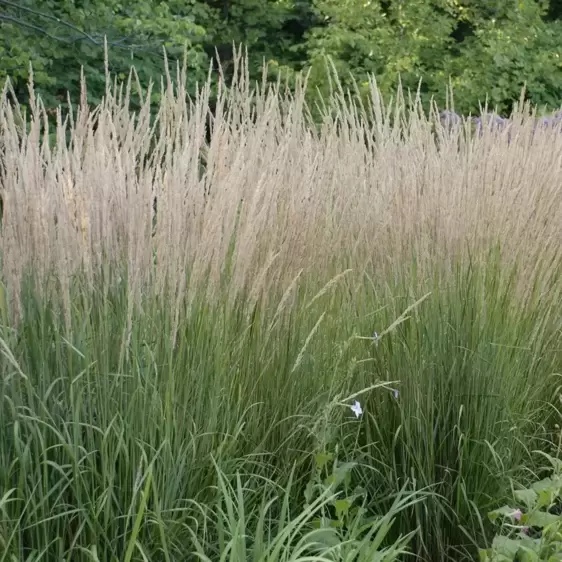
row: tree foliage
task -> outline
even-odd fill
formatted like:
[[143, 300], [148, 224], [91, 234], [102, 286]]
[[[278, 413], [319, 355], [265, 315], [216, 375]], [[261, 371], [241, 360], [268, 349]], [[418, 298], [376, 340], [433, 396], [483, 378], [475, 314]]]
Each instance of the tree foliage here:
[[311, 63], [318, 66], [323, 55], [332, 56], [340, 76], [352, 74], [356, 78], [366, 80], [367, 73], [373, 73], [381, 90], [385, 93], [395, 86], [399, 77], [405, 87], [416, 90], [422, 80], [420, 91], [423, 101], [432, 98], [443, 104], [449, 85], [453, 86], [455, 106], [463, 112], [476, 112], [487, 96], [490, 105], [502, 112], [509, 111], [514, 100], [518, 99], [525, 83], [531, 102], [558, 107], [562, 96], [562, 24], [561, 20], [547, 21], [548, 6], [531, 0], [522, 0], [518, 3], [484, 0], [347, 0], [315, 0], [315, 9], [326, 24], [310, 31], [308, 44]]
[[25, 101], [30, 62], [33, 66], [34, 82], [48, 107], [65, 102], [68, 91], [74, 99], [79, 90], [80, 68], [84, 67], [92, 104], [99, 102], [104, 90], [104, 41], [107, 37], [112, 74], [124, 77], [133, 64], [144, 84], [151, 78], [158, 81], [164, 69], [164, 48], [171, 66], [187, 51], [189, 89], [205, 78], [211, 60], [217, 57], [228, 75], [234, 45], [243, 44], [248, 48], [250, 77], [259, 79], [264, 61], [269, 64], [271, 76], [310, 69], [310, 91], [329, 88], [326, 60], [329, 56], [344, 84], [351, 84], [351, 76], [364, 89], [371, 74], [384, 95], [392, 92], [400, 80], [407, 89], [418, 90], [425, 103], [433, 98], [443, 105], [449, 85], [453, 87], [455, 110], [476, 113], [484, 100], [500, 112], [508, 112], [525, 85], [529, 101], [552, 108], [560, 107], [562, 96], [562, 5], [559, 0], [406, 0], [103, 0], [0, 0], [0, 81], [10, 76], [19, 99]]
[[65, 101], [67, 91], [74, 95], [79, 91], [80, 71], [82, 66], [87, 77], [91, 103], [98, 103], [105, 87], [104, 44], [106, 38], [110, 53], [109, 70], [123, 79], [133, 64], [143, 83], [151, 78], [158, 81], [164, 69], [164, 47], [170, 55], [171, 60], [182, 55], [186, 46], [191, 71], [189, 78], [192, 84], [203, 79], [208, 63], [208, 57], [204, 49], [206, 34], [205, 25], [212, 20], [213, 13], [206, 5], [196, 1], [175, 0], [159, 3], [148, 0], [0, 0], [0, 79], [8, 76], [12, 79], [17, 95], [25, 99], [30, 62], [33, 64], [34, 83], [48, 107]]

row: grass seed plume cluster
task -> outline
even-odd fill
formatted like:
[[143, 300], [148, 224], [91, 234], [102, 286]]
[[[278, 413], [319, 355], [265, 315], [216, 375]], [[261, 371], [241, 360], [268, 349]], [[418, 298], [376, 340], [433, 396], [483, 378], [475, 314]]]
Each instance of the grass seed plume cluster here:
[[[373, 80], [368, 104], [335, 86], [318, 122], [307, 105], [305, 81], [289, 92], [282, 84], [250, 84], [244, 59], [239, 58], [231, 85], [211, 77], [193, 99], [186, 95], [184, 69], [162, 81], [159, 111], [151, 112], [152, 89], [144, 90], [133, 74], [124, 84], [109, 80], [100, 106], [88, 107], [85, 78], [79, 107], [52, 123], [33, 87], [28, 117], [24, 117], [7, 84], [0, 97], [1, 282], [0, 301], [0, 561], [161, 561], [208, 560], [270, 562], [406, 560], [413, 553], [423, 560], [471, 560], [492, 542], [495, 530], [485, 514], [510, 502], [513, 483], [530, 486], [542, 468], [540, 452], [557, 455], [562, 337], [560, 317], [562, 257], [562, 133], [559, 127], [538, 128], [530, 107], [518, 105], [508, 128], [483, 128], [475, 135], [469, 118], [443, 124], [435, 107], [426, 115], [418, 100], [402, 96], [384, 104]], [[133, 95], [144, 100], [138, 115], [128, 108]]]

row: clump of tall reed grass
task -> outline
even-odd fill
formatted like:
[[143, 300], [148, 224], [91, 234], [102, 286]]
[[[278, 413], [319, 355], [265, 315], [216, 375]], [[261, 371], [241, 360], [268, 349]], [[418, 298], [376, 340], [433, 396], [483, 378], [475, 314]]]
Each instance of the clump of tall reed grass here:
[[[426, 116], [416, 99], [384, 106], [373, 80], [370, 106], [335, 88], [322, 124], [312, 123], [305, 101], [306, 83], [289, 92], [279, 84], [250, 84], [243, 58], [239, 60], [234, 84], [219, 83], [216, 111], [209, 116], [210, 79], [191, 100], [185, 90], [184, 70], [162, 82], [162, 102], [156, 116], [150, 116], [150, 94], [132, 76], [123, 84], [109, 82], [100, 107], [87, 107], [85, 79], [81, 104], [69, 116], [57, 115], [55, 145], [48, 142], [51, 127], [39, 97], [33, 97], [24, 133], [15, 126], [23, 119], [7, 85], [0, 100], [1, 191], [2, 195], [0, 333], [2, 403], [0, 421], [0, 560], [256, 560], [371, 560], [375, 551], [385, 560], [398, 559], [407, 547], [425, 560], [468, 559], [489, 536], [484, 514], [509, 495], [508, 475], [523, 477], [533, 449], [547, 446], [552, 424], [551, 405], [560, 365], [560, 328], [562, 204], [562, 135], [551, 130], [535, 132], [526, 107], [515, 108], [509, 135], [491, 130], [473, 137], [467, 127], [436, 128], [437, 110]], [[327, 460], [335, 464], [316, 500], [307, 498]], [[334, 410], [334, 400], [363, 391], [359, 418], [346, 402]], [[133, 94], [145, 100], [138, 116], [127, 109]]]

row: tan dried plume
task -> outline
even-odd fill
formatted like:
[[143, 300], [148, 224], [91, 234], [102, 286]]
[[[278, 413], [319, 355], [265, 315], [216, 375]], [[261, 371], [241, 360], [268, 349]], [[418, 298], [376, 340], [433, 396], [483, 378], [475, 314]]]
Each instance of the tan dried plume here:
[[[73, 275], [83, 273], [95, 284], [103, 273], [116, 281], [126, 272], [130, 289], [130, 314], [145, 290], [159, 293], [177, 311], [181, 301], [204, 289], [209, 300], [223, 293], [226, 285], [230, 299], [246, 290], [255, 300], [273, 292], [281, 296], [301, 270], [318, 275], [319, 289], [334, 276], [349, 269], [383, 275], [397, 271], [415, 255], [421, 272], [469, 253], [472, 260], [483, 259], [490, 247], [500, 241], [506, 261], [521, 259], [523, 279], [548, 259], [552, 272], [559, 263], [562, 231], [562, 135], [561, 130], [532, 133], [527, 107], [515, 115], [511, 143], [504, 131], [466, 140], [462, 129], [448, 132], [415, 108], [409, 111], [399, 97], [398, 107], [384, 108], [374, 81], [371, 85], [371, 111], [352, 104], [336, 91], [331, 102], [335, 111], [319, 126], [311, 126], [304, 98], [304, 82], [290, 95], [280, 84], [251, 86], [244, 58], [236, 58], [236, 83], [229, 88], [221, 81], [210, 143], [206, 138], [211, 77], [191, 101], [185, 90], [185, 67], [162, 83], [162, 101], [155, 120], [150, 118], [150, 89], [143, 93], [142, 109], [135, 115], [128, 107], [137, 81], [133, 71], [125, 84], [110, 83], [100, 107], [87, 108], [84, 82], [80, 107], [64, 121], [60, 113], [56, 125], [57, 146], [49, 148], [45, 110], [40, 99], [33, 100], [26, 132], [17, 132], [18, 110], [5, 87], [0, 100], [0, 144], [3, 148], [1, 182], [4, 212], [0, 242], [3, 278], [18, 312], [18, 285], [30, 267], [46, 289], [61, 290], [67, 303]], [[157, 217], [152, 206], [157, 197]]]

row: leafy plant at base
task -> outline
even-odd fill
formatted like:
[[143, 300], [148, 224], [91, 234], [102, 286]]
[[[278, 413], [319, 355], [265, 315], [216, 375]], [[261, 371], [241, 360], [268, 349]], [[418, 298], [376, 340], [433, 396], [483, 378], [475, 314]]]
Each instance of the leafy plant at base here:
[[528, 488], [524, 488], [514, 491], [514, 501], [525, 510], [506, 505], [489, 513], [489, 517], [492, 522], [501, 523], [501, 532], [494, 538], [491, 548], [480, 551], [480, 562], [532, 562], [541, 560], [552, 562], [560, 560], [562, 555], [562, 461], [543, 452], [553, 466], [552, 475], [534, 483]]

